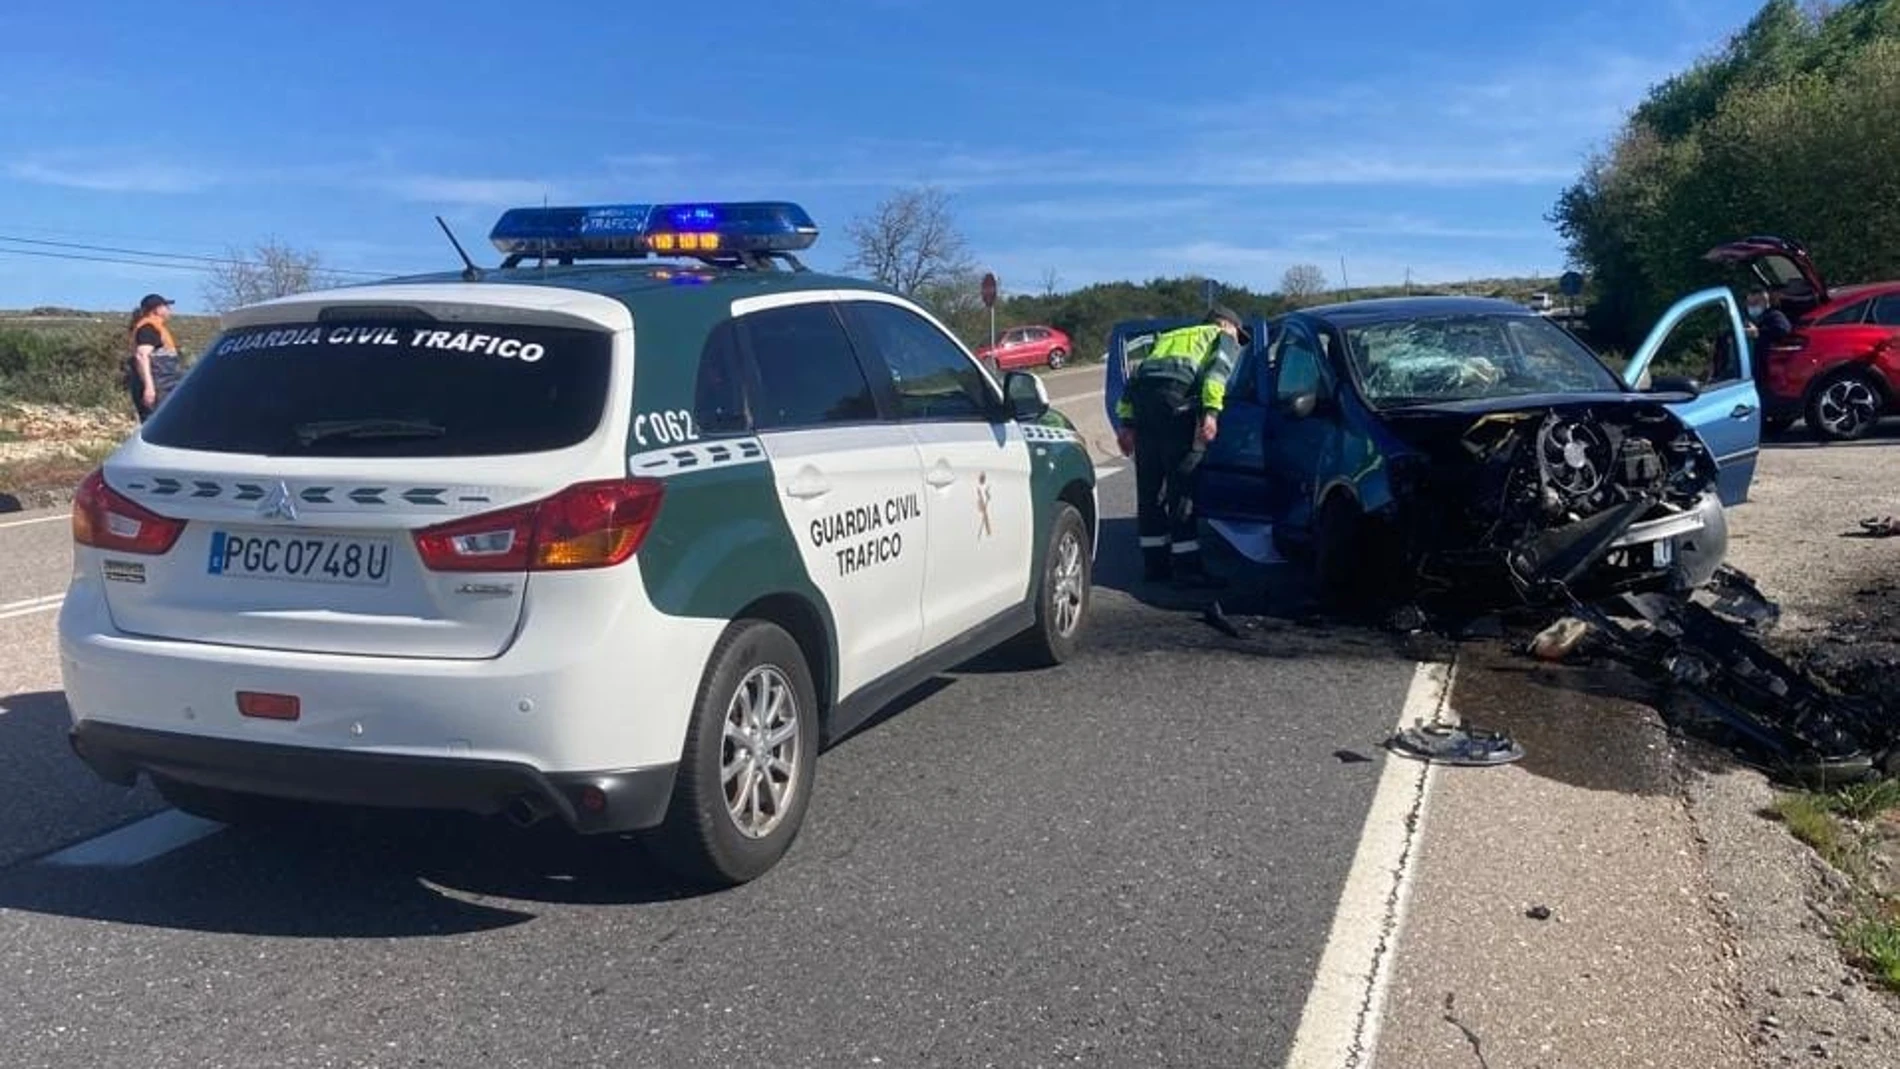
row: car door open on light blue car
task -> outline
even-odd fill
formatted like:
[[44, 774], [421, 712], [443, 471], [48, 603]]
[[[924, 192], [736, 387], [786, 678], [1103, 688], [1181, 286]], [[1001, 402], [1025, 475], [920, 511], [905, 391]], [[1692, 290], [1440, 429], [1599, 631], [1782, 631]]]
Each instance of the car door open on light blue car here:
[[1695, 398], [1670, 404], [1669, 408], [1696, 432], [1716, 460], [1719, 470], [1719, 496], [1726, 507], [1746, 502], [1759, 455], [1762, 427], [1761, 403], [1754, 375], [1753, 356], [1739, 305], [1729, 289], [1717, 286], [1685, 297], [1666, 312], [1622, 371], [1623, 382], [1632, 390], [1677, 385], [1665, 379], [1644, 383], [1652, 364], [1673, 335], [1697, 313], [1715, 307], [1724, 311], [1731, 361], [1715, 360], [1709, 381], [1694, 384]]

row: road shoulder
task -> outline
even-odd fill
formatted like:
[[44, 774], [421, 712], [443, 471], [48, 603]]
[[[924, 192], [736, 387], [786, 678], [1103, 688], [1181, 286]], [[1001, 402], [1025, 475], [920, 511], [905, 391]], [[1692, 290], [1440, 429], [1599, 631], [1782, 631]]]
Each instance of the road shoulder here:
[[1527, 748], [1526, 760], [1512, 766], [1440, 770], [1419, 868], [1413, 906], [1397, 956], [1375, 1063], [1382, 1069], [1457, 1066], [1740, 1066], [1753, 1060], [1729, 933], [1718, 917], [1701, 841], [1684, 798], [1682, 774], [1667, 733], [1653, 712], [1629, 697], [1589, 692], [1598, 682], [1531, 667], [1504, 650], [1466, 647], [1452, 704], [1466, 723], [1511, 731]]

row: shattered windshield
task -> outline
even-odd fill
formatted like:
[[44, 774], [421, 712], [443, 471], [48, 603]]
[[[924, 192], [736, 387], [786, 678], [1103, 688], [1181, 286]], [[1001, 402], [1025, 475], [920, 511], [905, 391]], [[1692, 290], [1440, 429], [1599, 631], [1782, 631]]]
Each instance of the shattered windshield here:
[[1553, 324], [1537, 316], [1470, 315], [1384, 322], [1345, 330], [1354, 371], [1368, 403], [1380, 407], [1559, 393], [1618, 391], [1622, 387], [1614, 375], [1587, 349]]

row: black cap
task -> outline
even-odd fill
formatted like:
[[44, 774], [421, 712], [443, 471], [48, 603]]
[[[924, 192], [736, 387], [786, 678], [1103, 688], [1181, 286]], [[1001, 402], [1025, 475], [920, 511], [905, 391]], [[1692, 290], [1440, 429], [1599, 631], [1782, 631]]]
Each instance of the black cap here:
[[1241, 316], [1228, 306], [1217, 304], [1211, 307], [1207, 316], [1210, 322], [1224, 320], [1232, 323], [1236, 327], [1240, 344], [1244, 346], [1252, 344], [1252, 335]]
[[144, 296], [141, 300], [139, 306], [141, 312], [148, 313], [161, 306], [167, 306], [175, 304], [173, 300], [155, 293], [151, 293]]

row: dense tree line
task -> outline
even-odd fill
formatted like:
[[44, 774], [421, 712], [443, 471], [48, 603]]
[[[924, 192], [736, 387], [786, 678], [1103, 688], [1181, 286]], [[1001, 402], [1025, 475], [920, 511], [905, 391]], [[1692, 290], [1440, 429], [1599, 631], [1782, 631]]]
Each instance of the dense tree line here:
[[1632, 346], [1669, 303], [1686, 292], [1709, 284], [1745, 282], [1702, 259], [1709, 248], [1751, 234], [1773, 234], [1805, 243], [1830, 284], [1900, 276], [1900, 81], [1900, 0], [1856, 0], [1830, 5], [1801, 5], [1792, 0], [1770, 0], [1726, 46], [1652, 89], [1605, 151], [1589, 160], [1577, 181], [1562, 194], [1551, 215], [1575, 264], [1591, 277], [1590, 331], [1603, 346]]

